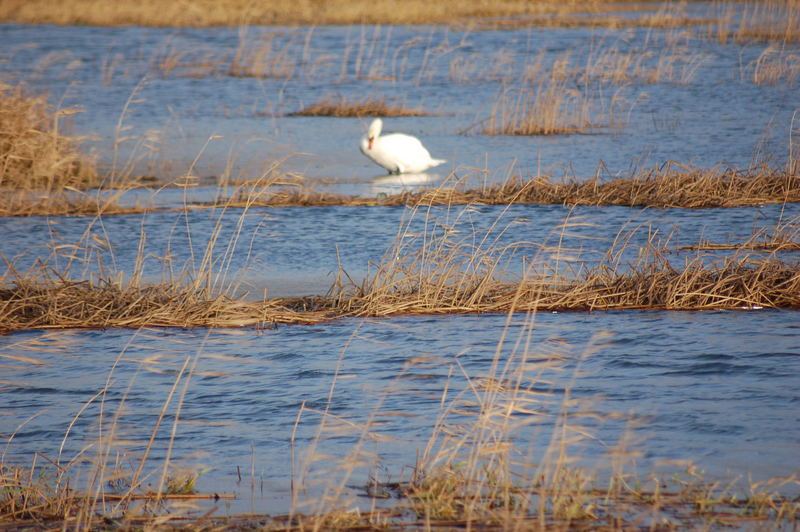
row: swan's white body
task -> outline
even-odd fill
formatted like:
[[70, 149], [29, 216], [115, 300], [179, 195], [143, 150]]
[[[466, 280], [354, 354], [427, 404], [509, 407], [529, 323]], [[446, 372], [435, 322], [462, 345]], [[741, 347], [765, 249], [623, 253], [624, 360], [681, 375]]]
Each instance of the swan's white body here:
[[382, 120], [378, 117], [370, 124], [367, 135], [362, 138], [360, 144], [361, 152], [383, 168], [394, 174], [411, 173], [419, 173], [445, 162], [445, 160], [431, 158], [430, 154], [416, 137], [399, 133], [395, 133], [381, 136]]

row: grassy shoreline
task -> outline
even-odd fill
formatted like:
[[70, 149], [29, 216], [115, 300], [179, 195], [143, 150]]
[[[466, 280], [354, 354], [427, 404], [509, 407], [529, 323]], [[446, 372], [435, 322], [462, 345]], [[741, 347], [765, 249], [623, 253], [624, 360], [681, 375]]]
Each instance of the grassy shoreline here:
[[[629, 269], [604, 263], [584, 270], [576, 276], [529, 273], [517, 282], [496, 278], [497, 258], [481, 271], [463, 274], [457, 261], [474, 262], [477, 258], [448, 256], [422, 259], [423, 252], [414, 252], [380, 268], [360, 286], [344, 288], [329, 295], [275, 298], [249, 302], [224, 295], [210, 296], [198, 289], [177, 284], [137, 285], [126, 286], [109, 281], [75, 281], [57, 277], [47, 280], [20, 277], [5, 280], [0, 296], [0, 332], [40, 329], [176, 327], [271, 327], [282, 324], [316, 324], [348, 317], [365, 318], [404, 315], [488, 313], [583, 312], [610, 310], [657, 310], [686, 311], [709, 310], [800, 309], [800, 265], [785, 263], [773, 256], [760, 259], [747, 255], [729, 257], [708, 265], [702, 257], [688, 261], [682, 268], [671, 265], [660, 251]], [[424, 259], [435, 267], [421, 276]], [[444, 271], [435, 270], [439, 263]]]
[[[455, 2], [429, 2], [422, 0], [410, 0], [401, 6], [389, 0], [357, 1], [334, 0], [321, 3], [310, 0], [302, 0], [290, 3], [271, 1], [256, 3], [239, 0], [225, 0], [221, 2], [198, 0], [189, 6], [154, 0], [107, 3], [100, 0], [73, 0], [62, 2], [55, 8], [45, 0], [13, 0], [4, 3], [0, 11], [0, 20], [19, 23], [101, 25], [106, 26], [130, 25], [195, 27], [248, 24], [293, 25], [382, 24], [421, 24], [461, 22], [478, 18], [625, 10], [642, 6], [642, 1], [603, 1], [591, 0], [567, 4], [552, 1], [532, 2], [521, 0], [501, 0], [493, 3]], [[650, 8], [660, 5], [654, 2], [643, 4]]]

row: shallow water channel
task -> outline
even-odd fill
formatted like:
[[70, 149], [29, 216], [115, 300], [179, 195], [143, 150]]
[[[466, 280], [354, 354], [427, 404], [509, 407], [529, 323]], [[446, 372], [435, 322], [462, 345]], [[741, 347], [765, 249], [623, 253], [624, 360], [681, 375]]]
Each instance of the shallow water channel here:
[[[179, 385], [152, 448], [152, 473], [169, 454], [174, 466], [200, 472], [198, 491], [237, 494], [220, 505], [220, 512], [286, 512], [291, 504], [290, 478], [300, 479], [305, 458], [311, 466], [306, 480], [325, 477], [331, 464], [343, 463], [361, 437], [357, 424], [371, 423], [365, 459], [345, 485], [356, 495], [371, 474], [383, 482], [405, 477], [431, 435], [438, 415], [478, 380], [498, 378], [524, 355], [558, 362], [538, 376], [542, 415], [509, 434], [521, 453], [540, 459], [550, 442], [553, 415], [568, 393], [587, 434], [570, 449], [580, 464], [604, 474], [610, 451], [628, 434], [642, 477], [653, 471], [674, 471], [693, 461], [711, 479], [759, 480], [800, 473], [800, 321], [795, 311], [744, 309], [720, 312], [641, 311], [515, 315], [401, 316], [376, 320], [344, 319], [322, 325], [248, 329], [26, 331], [0, 337], [0, 429], [6, 460], [27, 464], [35, 451], [61, 463], [97, 455], [100, 439], [114, 431], [112, 459], [120, 469], [133, 468], [179, 375]], [[0, 77], [49, 91], [52, 100], [84, 111], [71, 116], [76, 133], [94, 136], [89, 142], [109, 172], [126, 165], [169, 182], [185, 172], [214, 179], [230, 167], [230, 177], [257, 177], [278, 158], [284, 170], [301, 173], [311, 185], [370, 196], [441, 182], [450, 173], [494, 182], [514, 174], [592, 177], [599, 166], [610, 177], [671, 160], [686, 164], [747, 166], [753, 159], [786, 159], [793, 114], [800, 104], [796, 85], [753, 83], [753, 72], [768, 43], [722, 44], [687, 28], [469, 30], [437, 27], [369, 27], [177, 29], [27, 26], [0, 24]], [[800, 216], [800, 205], [698, 210], [515, 205], [436, 208], [426, 212], [400, 207], [303, 207], [166, 211], [103, 217], [0, 218], [0, 255], [19, 272], [43, 262], [72, 278], [140, 273], [147, 282], [194, 277], [210, 248], [216, 286], [248, 298], [325, 294], [342, 268], [356, 283], [364, 280], [396, 242], [443, 235], [479, 251], [517, 244], [502, 273], [512, 278], [537, 261], [574, 265], [598, 263], [613, 244], [624, 242], [621, 262], [632, 261], [654, 234], [668, 243], [669, 259], [677, 264], [702, 252], [680, 249], [702, 241], [740, 243], [758, 229]], [[573, 86], [588, 91], [600, 126], [570, 136], [483, 136], [470, 126], [486, 120], [502, 91], [524, 88], [538, 60], [546, 71], [569, 50], [573, 69], [608, 51], [637, 51], [646, 70], [673, 61], [657, 83], [638, 73], [615, 85], [601, 75]], [[432, 173], [405, 180], [388, 178], [357, 151], [369, 119], [285, 116], [329, 96], [381, 98], [429, 111], [433, 116], [386, 119], [387, 128], [420, 136], [433, 155], [449, 161]], [[132, 191], [131, 203], [146, 198], [164, 206], [181, 206], [184, 190]], [[232, 71], [237, 52], [260, 58], [260, 75]], [[317, 434], [322, 410], [353, 423]], [[215, 196], [214, 184], [191, 190], [197, 199]], [[699, 2], [686, 9], [696, 14], [709, 6]], [[77, 476], [88, 475], [88, 462], [76, 467]], [[798, 261], [797, 253], [781, 253], [782, 260]]]

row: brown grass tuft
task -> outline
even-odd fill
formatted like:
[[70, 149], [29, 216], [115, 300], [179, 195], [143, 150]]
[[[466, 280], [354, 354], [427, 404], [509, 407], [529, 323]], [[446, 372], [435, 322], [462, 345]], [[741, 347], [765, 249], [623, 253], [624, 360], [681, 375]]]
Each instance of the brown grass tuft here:
[[616, 125], [615, 109], [619, 104], [615, 96], [610, 102], [605, 117], [597, 111], [598, 101], [587, 89], [570, 88], [555, 67], [550, 79], [539, 81], [533, 89], [504, 89], [496, 100], [489, 118], [479, 132], [486, 135], [546, 135], [579, 133], [602, 127], [612, 127]]
[[141, 206], [122, 207], [119, 202], [119, 194], [112, 194], [106, 197], [92, 194], [86, 194], [71, 190], [61, 190], [44, 194], [33, 191], [0, 191], [0, 216], [90, 216], [130, 214], [155, 210], [151, 207]]
[[78, 150], [79, 139], [64, 135], [63, 116], [78, 112], [73, 109], [50, 110], [45, 95], [29, 95], [22, 85], [11, 86], [0, 84], [0, 188], [7, 188], [29, 190], [33, 189], [52, 191], [69, 187], [80, 188], [96, 184], [100, 181], [93, 161]]
[[428, 114], [420, 108], [411, 108], [389, 104], [384, 98], [378, 99], [367, 98], [359, 101], [349, 102], [343, 97], [329, 97], [288, 115], [292, 116], [321, 116], [344, 117], [391, 117], [424, 116]]

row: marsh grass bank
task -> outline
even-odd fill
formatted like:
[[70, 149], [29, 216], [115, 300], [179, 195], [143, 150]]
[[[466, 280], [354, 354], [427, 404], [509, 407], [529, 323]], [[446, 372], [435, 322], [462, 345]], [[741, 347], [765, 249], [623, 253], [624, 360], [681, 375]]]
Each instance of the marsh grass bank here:
[[[469, 185], [470, 180], [457, 178], [458, 169], [438, 185], [424, 189], [372, 196], [348, 195], [327, 191], [319, 184], [300, 176], [282, 175], [279, 171], [269, 172], [262, 178], [235, 183], [223, 177], [213, 202], [188, 200], [179, 206], [160, 206], [157, 201], [131, 203], [125, 201], [125, 191], [141, 186], [133, 182], [124, 187], [109, 190], [81, 191], [70, 187], [52, 191], [26, 190], [0, 191], [0, 216], [107, 216], [158, 211], [178, 211], [198, 209], [249, 209], [253, 207], [379, 207], [447, 205], [508, 205], [512, 204], [610, 206], [701, 209], [706, 208], [754, 207], [762, 205], [800, 202], [800, 175], [795, 171], [764, 164], [745, 169], [718, 167], [707, 169], [696, 168], [676, 163], [669, 163], [628, 177], [553, 180], [549, 175], [530, 178], [512, 177], [501, 182], [477, 187]], [[196, 187], [195, 178], [180, 178], [171, 185], [164, 185], [160, 188]]]
[[552, 1], [533, 3], [521, 0], [502, 0], [494, 3], [428, 2], [421, 0], [412, 0], [401, 5], [386, 0], [360, 1], [333, 0], [322, 4], [308, 0], [286, 3], [273, 1], [256, 4], [242, 0], [227, 0], [220, 2], [205, 0], [195, 2], [190, 9], [158, 0], [108, 4], [98, 0], [72, 0], [60, 3], [55, 9], [49, 3], [37, 1], [7, 1], [0, 10], [0, 20], [25, 23], [77, 24], [113, 26], [120, 25], [181, 26], [195, 27], [240, 24], [244, 22], [252, 24], [415, 24], [448, 23], [464, 19], [529, 14], [582, 12], [586, 11], [630, 9], [636, 3], [626, 2], [586, 1], [568, 5]]
[[532, 262], [518, 279], [510, 279], [506, 270], [516, 253], [531, 244], [517, 244], [499, 249], [477, 250], [462, 242], [443, 239], [429, 241], [417, 249], [406, 249], [408, 238], [387, 252], [387, 258], [359, 285], [341, 282], [345, 273], [327, 295], [250, 300], [224, 293], [215, 295], [198, 285], [172, 283], [148, 285], [138, 281], [126, 284], [108, 279], [97, 281], [73, 281], [57, 274], [33, 277], [6, 274], [0, 294], [0, 326], [6, 331], [32, 329], [178, 327], [269, 327], [280, 324], [311, 324], [348, 317], [364, 318], [416, 314], [443, 314], [627, 310], [800, 309], [800, 265], [783, 261], [773, 254], [762, 258], [741, 252], [718, 259], [698, 255], [676, 265], [667, 250], [656, 245], [641, 249], [636, 263], [628, 266], [619, 262], [620, 250], [610, 250], [605, 260], [594, 265], [577, 263], [564, 270], [558, 250], [550, 250], [549, 259]]
[[227, 206], [374, 206], [463, 205], [470, 204], [493, 205], [521, 204], [617, 206], [673, 208], [703, 208], [756, 206], [771, 203], [786, 203], [800, 201], [800, 175], [794, 170], [761, 164], [748, 169], [723, 168], [700, 169], [676, 163], [670, 163], [663, 166], [646, 170], [631, 177], [609, 178], [596, 177], [584, 180], [570, 178], [560, 181], [544, 176], [525, 179], [515, 177], [496, 184], [488, 184], [477, 188], [459, 183], [455, 178], [446, 180], [436, 188], [373, 197], [349, 196], [315, 190], [299, 183], [281, 187], [244, 187], [228, 201]]

